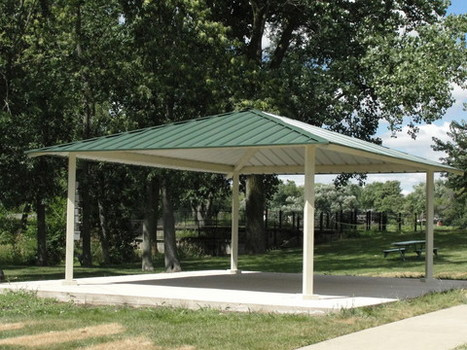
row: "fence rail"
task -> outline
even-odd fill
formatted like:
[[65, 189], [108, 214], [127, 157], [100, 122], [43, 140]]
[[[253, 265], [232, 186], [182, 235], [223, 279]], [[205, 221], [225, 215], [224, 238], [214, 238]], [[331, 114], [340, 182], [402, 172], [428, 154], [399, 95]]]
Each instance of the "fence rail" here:
[[[353, 234], [364, 231], [397, 231], [402, 232], [422, 230], [424, 222], [423, 215], [416, 214], [388, 213], [365, 210], [358, 210], [327, 212], [317, 210], [315, 217], [315, 239], [318, 244], [324, 241], [328, 242], [342, 237], [347, 234]], [[222, 250], [219, 246], [225, 247], [230, 241], [231, 211], [222, 210], [217, 212], [209, 217], [204, 217], [199, 213], [191, 211], [176, 211], [175, 216], [177, 235], [182, 240], [188, 237], [194, 242], [206, 241], [204, 245], [211, 247], [215, 255]], [[301, 244], [303, 228], [303, 212], [299, 211], [265, 210], [264, 217], [267, 244], [268, 248], [279, 247], [292, 241], [297, 245]], [[245, 212], [240, 210], [239, 223], [240, 241], [245, 235]], [[158, 240], [163, 240], [163, 234], [162, 219], [158, 221]], [[142, 220], [135, 220], [135, 232], [142, 232]]]

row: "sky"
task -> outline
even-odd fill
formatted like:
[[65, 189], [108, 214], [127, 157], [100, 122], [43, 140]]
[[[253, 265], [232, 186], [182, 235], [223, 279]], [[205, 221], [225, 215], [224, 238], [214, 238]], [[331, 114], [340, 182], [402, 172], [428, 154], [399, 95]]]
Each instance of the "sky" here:
[[[423, 123], [419, 127], [420, 130], [415, 141], [407, 133], [407, 127], [403, 128], [402, 132], [398, 133], [396, 138], [391, 137], [391, 133], [387, 128], [387, 124], [381, 124], [377, 134], [383, 141], [383, 145], [395, 149], [425, 158], [439, 161], [440, 158], [444, 156], [443, 152], [436, 152], [430, 147], [433, 143], [432, 136], [445, 141], [450, 139], [447, 134], [450, 122], [454, 120], [467, 120], [467, 112], [463, 110], [463, 104], [467, 102], [467, 90], [461, 88], [453, 85], [453, 91], [452, 92], [455, 102], [451, 108], [449, 108], [443, 118], [429, 125]], [[401, 182], [401, 187], [404, 194], [410, 193], [415, 185], [425, 181], [425, 173], [418, 173], [416, 174], [382, 174], [368, 175], [366, 183], [376, 182], [377, 181], [384, 182], [388, 180], [397, 180]], [[451, 5], [448, 9], [448, 13], [457, 14], [467, 14], [467, 0], [451, 0]], [[299, 185], [303, 185], [304, 181], [303, 175], [295, 175], [291, 176], [280, 176], [279, 178], [283, 180], [290, 180], [294, 181]], [[331, 183], [335, 176], [325, 175], [316, 175], [316, 183]]]

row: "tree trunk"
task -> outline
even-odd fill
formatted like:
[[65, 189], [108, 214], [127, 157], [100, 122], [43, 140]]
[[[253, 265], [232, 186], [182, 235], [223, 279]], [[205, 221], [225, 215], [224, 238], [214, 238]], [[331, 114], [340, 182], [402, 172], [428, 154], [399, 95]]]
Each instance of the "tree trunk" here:
[[296, 24], [293, 18], [285, 19], [285, 21], [279, 41], [273, 54], [270, 63], [270, 68], [275, 69], [279, 68], [282, 63], [286, 53], [290, 45], [292, 37], [293, 32], [296, 28]]
[[103, 264], [110, 264], [109, 241], [109, 233], [107, 223], [106, 211], [104, 205], [103, 200], [100, 195], [98, 199], [97, 198], [98, 209], [100, 228], [98, 231], [99, 240], [100, 242], [103, 255]]
[[23, 209], [21, 218], [20, 223], [20, 227], [18, 231], [18, 234], [20, 234], [27, 230], [27, 226], [28, 220], [31, 209], [31, 205], [30, 203], [26, 203]]
[[249, 58], [255, 60], [259, 66], [261, 65], [262, 57], [262, 39], [264, 32], [267, 16], [269, 8], [269, 1], [259, 0], [250, 1], [251, 6], [253, 15], [253, 24], [251, 38], [248, 46], [248, 50], [247, 54]]
[[47, 256], [46, 235], [46, 221], [45, 223], [46, 215], [46, 208], [41, 196], [37, 194], [36, 201], [37, 227], [37, 264], [40, 266], [47, 266]]
[[82, 160], [81, 167], [81, 179], [79, 188], [79, 192], [81, 201], [82, 213], [81, 233], [82, 245], [82, 265], [88, 267], [92, 267], [91, 240], [91, 207], [90, 194], [89, 181], [90, 177], [89, 170], [89, 164], [86, 160]]
[[162, 189], [162, 198], [163, 220], [164, 242], [165, 264], [166, 272], [174, 272], [181, 271], [181, 268], [177, 252], [175, 230], [175, 220], [170, 189], [166, 179], [164, 179]]
[[266, 250], [266, 233], [264, 225], [264, 202], [265, 204], [264, 194], [263, 177], [260, 175], [250, 175], [247, 177], [246, 188], [246, 248], [248, 252], [253, 254], [264, 253]]
[[150, 271], [154, 270], [152, 255], [153, 240], [157, 240], [157, 219], [159, 196], [159, 185], [157, 178], [153, 177], [148, 180], [146, 190], [143, 227], [142, 238], [142, 243], [141, 247], [142, 251], [142, 271]]

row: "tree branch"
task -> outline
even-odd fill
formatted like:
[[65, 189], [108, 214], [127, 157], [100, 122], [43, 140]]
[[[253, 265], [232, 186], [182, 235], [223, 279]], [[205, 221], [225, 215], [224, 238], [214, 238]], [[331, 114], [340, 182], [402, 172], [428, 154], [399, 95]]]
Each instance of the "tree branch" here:
[[250, 41], [247, 50], [247, 55], [250, 59], [255, 60], [259, 64], [261, 64], [262, 58], [262, 39], [264, 32], [267, 15], [269, 8], [269, 1], [251, 0], [250, 3], [252, 8], [253, 16], [253, 26]]
[[279, 68], [291, 43], [293, 31], [297, 28], [297, 22], [293, 18], [289, 18], [285, 20], [285, 22], [280, 39], [273, 54], [270, 65], [270, 69], [275, 69]]

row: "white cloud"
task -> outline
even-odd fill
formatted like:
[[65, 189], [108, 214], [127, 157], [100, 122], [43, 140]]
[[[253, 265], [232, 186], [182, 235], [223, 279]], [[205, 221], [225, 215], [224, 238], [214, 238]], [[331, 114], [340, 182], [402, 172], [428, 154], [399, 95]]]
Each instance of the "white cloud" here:
[[396, 135], [398, 137], [391, 137], [391, 132], [388, 131], [380, 136], [384, 144], [382, 145], [395, 149], [414, 155], [415, 155], [438, 162], [441, 157], [445, 156], [444, 152], [434, 151], [431, 146], [435, 144], [434, 143], [432, 138], [435, 137], [443, 141], [449, 140], [448, 132], [450, 123], [446, 121], [440, 125], [432, 124], [419, 126], [419, 131], [415, 140], [408, 133], [409, 128], [407, 126], [403, 128], [401, 132]]
[[467, 103], [467, 89], [465, 89], [456, 84], [452, 84], [452, 95], [455, 100], [453, 107], [454, 106], [462, 107], [463, 105], [463, 103]]
[[[420, 126], [416, 140], [412, 139], [407, 133], [409, 127], [404, 127], [402, 132], [398, 133], [396, 138], [391, 137], [391, 132], [388, 131], [380, 136], [385, 146], [428, 159], [437, 161], [446, 154], [442, 152], [435, 152], [431, 147], [434, 143], [431, 137], [436, 137], [444, 141], [450, 140], [447, 134], [449, 130], [449, 122], [445, 121], [440, 125], [433, 124]], [[366, 183], [383, 182], [393, 180], [400, 181], [403, 194], [407, 194], [412, 192], [414, 186], [425, 181], [425, 173], [416, 173], [412, 174], [369, 174]], [[284, 181], [290, 180], [293, 181], [298, 185], [304, 185], [304, 175], [289, 175], [278, 177]], [[316, 178], [316, 183], [332, 183], [336, 176], [334, 175], [318, 175]]]

